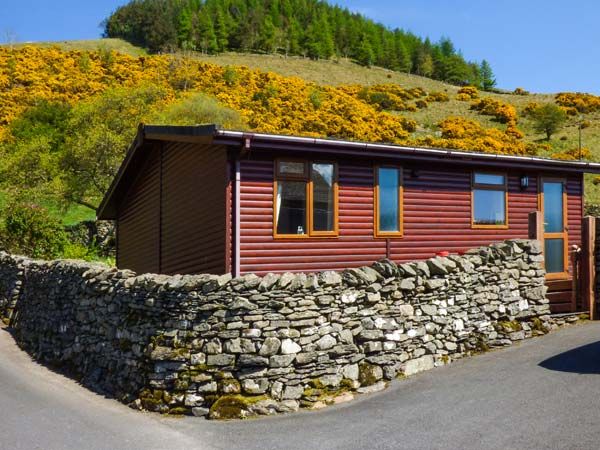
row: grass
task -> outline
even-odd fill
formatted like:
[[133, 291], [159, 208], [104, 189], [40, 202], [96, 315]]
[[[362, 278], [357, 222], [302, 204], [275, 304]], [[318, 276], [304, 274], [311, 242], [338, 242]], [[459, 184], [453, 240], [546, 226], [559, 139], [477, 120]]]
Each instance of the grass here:
[[[80, 205], [71, 205], [66, 209], [57, 203], [49, 201], [41, 202], [41, 203], [49, 212], [51, 216], [61, 221], [66, 226], [72, 225], [89, 220], [95, 220], [95, 212], [88, 208]], [[0, 210], [2, 210], [6, 205], [8, 199], [6, 194], [0, 191]]]
[[[18, 48], [29, 45], [33, 45], [43, 47], [49, 47], [56, 46], [67, 51], [71, 50], [88, 51], [93, 51], [101, 49], [106, 50], [112, 50], [136, 57], [146, 55], [147, 53], [144, 49], [135, 46], [126, 41], [120, 39], [106, 38], [105, 39], [85, 40], [60, 41], [42, 42], [34, 42], [36, 43], [27, 42], [11, 44], [13, 47]], [[0, 44], [5, 46], [10, 44]]]

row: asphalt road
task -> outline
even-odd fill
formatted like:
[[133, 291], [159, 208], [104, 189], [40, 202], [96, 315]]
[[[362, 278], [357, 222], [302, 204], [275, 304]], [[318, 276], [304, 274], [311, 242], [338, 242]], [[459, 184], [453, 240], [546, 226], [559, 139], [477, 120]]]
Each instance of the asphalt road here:
[[0, 328], [0, 449], [94, 449], [286, 449], [475, 449], [479, 450], [494, 449], [600, 449], [600, 323], [589, 323], [568, 328], [512, 347], [463, 360], [393, 384], [384, 392], [362, 396], [352, 402], [313, 412], [304, 412], [271, 418], [230, 422], [214, 422], [196, 418], [174, 419], [134, 411], [116, 402], [91, 393], [74, 382], [37, 364], [17, 348], [9, 333]]

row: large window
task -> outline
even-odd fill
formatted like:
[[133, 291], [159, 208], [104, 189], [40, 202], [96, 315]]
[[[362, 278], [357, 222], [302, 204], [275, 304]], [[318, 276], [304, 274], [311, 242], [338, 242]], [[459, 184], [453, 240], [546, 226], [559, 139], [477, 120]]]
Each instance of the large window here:
[[472, 226], [475, 228], [506, 228], [508, 225], [507, 212], [507, 186], [506, 175], [490, 173], [474, 172], [472, 180]]
[[402, 206], [402, 169], [398, 167], [392, 167], [383, 166], [376, 167], [375, 186], [375, 237], [397, 237], [402, 236], [403, 227]]
[[337, 236], [338, 232], [337, 219], [337, 168], [334, 163], [279, 160], [276, 164], [274, 219], [274, 236], [281, 238], [296, 238]]

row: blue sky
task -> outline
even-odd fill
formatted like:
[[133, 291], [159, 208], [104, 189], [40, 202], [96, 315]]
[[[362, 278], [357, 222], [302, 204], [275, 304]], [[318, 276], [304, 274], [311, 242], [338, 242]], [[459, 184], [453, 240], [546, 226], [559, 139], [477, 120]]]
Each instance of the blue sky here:
[[[512, 89], [518, 86], [537, 92], [580, 91], [600, 93], [600, 2], [589, 0], [575, 0], [568, 2], [560, 0], [497, 0], [493, 1], [469, 0], [337, 0], [338, 4], [348, 7], [388, 26], [404, 28], [422, 36], [428, 36], [434, 41], [443, 36], [450, 37], [466, 58], [473, 60], [487, 59], [494, 69], [499, 87]], [[0, 42], [5, 41], [8, 30], [20, 41], [48, 41], [97, 38], [101, 32], [99, 24], [109, 13], [127, 0], [0, 0]]]

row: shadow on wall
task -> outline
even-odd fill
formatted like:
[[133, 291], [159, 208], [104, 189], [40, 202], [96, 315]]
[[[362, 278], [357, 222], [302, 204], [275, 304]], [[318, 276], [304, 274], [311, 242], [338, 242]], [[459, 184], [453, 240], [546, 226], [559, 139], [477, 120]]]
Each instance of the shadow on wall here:
[[600, 341], [582, 346], [562, 353], [542, 361], [539, 366], [550, 370], [582, 374], [600, 374]]

